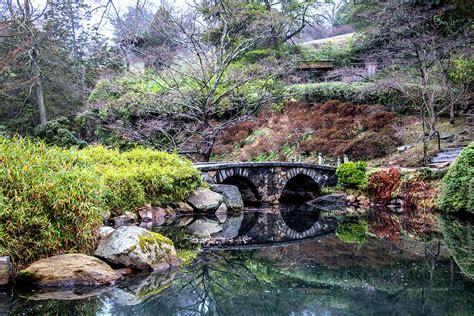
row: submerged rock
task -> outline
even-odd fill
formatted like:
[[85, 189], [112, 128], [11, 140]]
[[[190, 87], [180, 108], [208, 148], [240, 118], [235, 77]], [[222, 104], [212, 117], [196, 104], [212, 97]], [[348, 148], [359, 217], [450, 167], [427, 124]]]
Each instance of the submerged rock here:
[[223, 200], [227, 207], [231, 209], [240, 209], [244, 207], [244, 203], [242, 197], [242, 196], [237, 186], [231, 185], [222, 184], [212, 185], [211, 190], [222, 195], [223, 196]]
[[215, 210], [220, 206], [223, 201], [223, 196], [208, 189], [204, 188], [199, 188], [194, 191], [188, 196], [187, 201], [191, 205], [193, 206], [195, 210], [203, 212], [210, 210]]
[[12, 275], [13, 271], [12, 263], [10, 257], [6, 256], [2, 256], [4, 257], [0, 257], [0, 288], [7, 287], [10, 283], [12, 279]]
[[114, 271], [108, 264], [94, 257], [82, 254], [65, 254], [42, 259], [35, 262], [25, 269], [20, 271], [17, 275], [16, 280], [18, 284], [25, 285], [32, 285], [38, 287], [65, 287], [88, 286], [114, 285], [123, 277]]
[[95, 255], [111, 263], [139, 270], [148, 270], [163, 271], [180, 264], [172, 241], [161, 235], [136, 226], [124, 226], [117, 229], [106, 238], [102, 239], [95, 253]]

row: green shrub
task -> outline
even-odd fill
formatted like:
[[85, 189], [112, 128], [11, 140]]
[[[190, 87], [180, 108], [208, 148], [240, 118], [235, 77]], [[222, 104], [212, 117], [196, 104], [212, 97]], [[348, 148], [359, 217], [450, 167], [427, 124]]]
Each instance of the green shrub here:
[[368, 232], [368, 222], [365, 220], [361, 220], [356, 222], [344, 222], [339, 224], [336, 230], [336, 234], [338, 238], [342, 241], [346, 243], [352, 243], [363, 244], [367, 242]]
[[442, 190], [439, 202], [439, 208], [446, 213], [454, 213], [463, 211], [474, 212], [474, 142], [465, 148], [464, 148], [443, 179], [442, 184]]
[[102, 222], [102, 215], [105, 210], [103, 195], [104, 189], [100, 176], [85, 161], [80, 153], [76, 149], [68, 150], [47, 146], [42, 142], [35, 142], [31, 140], [15, 138], [10, 140], [0, 138], [0, 182], [3, 193], [3, 206], [0, 210], [0, 247], [12, 257], [16, 264], [21, 266], [37, 259], [58, 253], [73, 252], [92, 252], [97, 240], [96, 231]]
[[338, 183], [343, 186], [348, 188], [357, 189], [363, 189], [367, 185], [368, 179], [366, 174], [367, 164], [361, 160], [357, 162], [348, 162], [341, 165], [337, 168], [336, 173], [338, 177]]
[[383, 89], [371, 83], [361, 82], [323, 82], [321, 83], [299, 84], [291, 85], [287, 88], [289, 93], [296, 95], [298, 99], [308, 102], [325, 102], [329, 100], [338, 100], [356, 103], [371, 104], [380, 104], [392, 107], [394, 109], [399, 109], [406, 108], [407, 102], [406, 100], [400, 97], [400, 94], [393, 90], [387, 88]]
[[87, 161], [94, 166], [96, 171], [101, 174], [106, 188], [105, 201], [113, 214], [119, 214], [127, 210], [131, 211], [140, 206], [147, 203], [158, 205], [185, 199], [188, 193], [200, 186], [202, 181], [200, 173], [189, 161], [181, 159], [177, 154], [170, 154], [150, 149], [137, 148], [121, 153], [117, 150], [112, 150], [99, 146], [84, 149]]
[[473, 255], [474, 235], [474, 227], [473, 223], [465, 220], [461, 220], [454, 216], [448, 215], [441, 215], [439, 218], [441, 228], [444, 238], [444, 242], [455, 261], [465, 275], [474, 280], [474, 259]]
[[44, 140], [47, 144], [52, 145], [56, 145], [61, 147], [78, 146], [81, 148], [85, 147], [87, 144], [77, 138], [74, 132], [70, 130], [70, 122], [68, 118], [64, 117], [61, 117], [54, 120], [49, 121], [43, 124], [38, 126], [35, 130], [35, 136], [40, 138]]
[[139, 148], [123, 153], [101, 147], [90, 147], [85, 149], [49, 147], [43, 142], [36, 142], [30, 139], [14, 138], [9, 140], [0, 137], [0, 252], [9, 254], [20, 267], [39, 258], [61, 253], [74, 252], [92, 253], [97, 240], [97, 229], [102, 223], [104, 214], [111, 212], [115, 214], [130, 210], [147, 203], [160, 204], [184, 199], [190, 191], [200, 186], [202, 182], [199, 171], [193, 167], [191, 163], [182, 159], [177, 155]]

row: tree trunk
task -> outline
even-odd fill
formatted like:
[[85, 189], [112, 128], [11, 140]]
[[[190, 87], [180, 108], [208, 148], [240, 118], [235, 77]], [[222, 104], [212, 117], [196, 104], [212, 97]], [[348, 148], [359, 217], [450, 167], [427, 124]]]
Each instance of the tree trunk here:
[[455, 124], [455, 107], [454, 103], [455, 102], [451, 103], [450, 108], [450, 124], [453, 125]]
[[41, 72], [37, 64], [36, 57], [36, 53], [34, 50], [32, 54], [32, 59], [33, 75], [35, 78], [34, 83], [35, 81], [35, 95], [36, 103], [38, 108], [40, 119], [40, 123], [43, 124], [47, 122], [46, 107], [45, 108], [44, 96], [44, 92], [42, 82], [42, 77]]

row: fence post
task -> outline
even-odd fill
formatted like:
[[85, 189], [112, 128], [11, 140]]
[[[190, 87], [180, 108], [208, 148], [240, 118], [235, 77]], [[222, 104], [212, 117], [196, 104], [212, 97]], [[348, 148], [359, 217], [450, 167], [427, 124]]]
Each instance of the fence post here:
[[343, 162], [345, 163], [349, 162], [349, 159], [347, 155], [344, 155], [343, 158]]
[[322, 153], [318, 153], [318, 165], [322, 165], [323, 163], [323, 158]]

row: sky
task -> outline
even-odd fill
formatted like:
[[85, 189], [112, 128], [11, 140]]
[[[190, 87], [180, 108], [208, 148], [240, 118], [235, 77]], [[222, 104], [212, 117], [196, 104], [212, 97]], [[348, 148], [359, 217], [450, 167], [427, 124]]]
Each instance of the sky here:
[[[127, 7], [136, 4], [136, 0], [112, 0], [117, 9], [121, 14], [125, 11]], [[113, 27], [108, 23], [104, 23], [101, 25], [100, 32], [110, 39], [113, 37]], [[34, 9], [40, 12], [43, 10], [46, 4], [47, 0], [30, 0]], [[84, 0], [87, 4], [91, 5], [91, 9], [107, 3], [108, 0]], [[95, 10], [92, 19], [92, 23], [99, 23], [104, 10]], [[182, 8], [187, 6], [186, 2], [190, 0], [167, 0], [168, 3], [172, 3], [178, 7], [182, 7]], [[140, 0], [141, 2], [145, 1], [152, 7], [158, 7], [162, 0]]]

